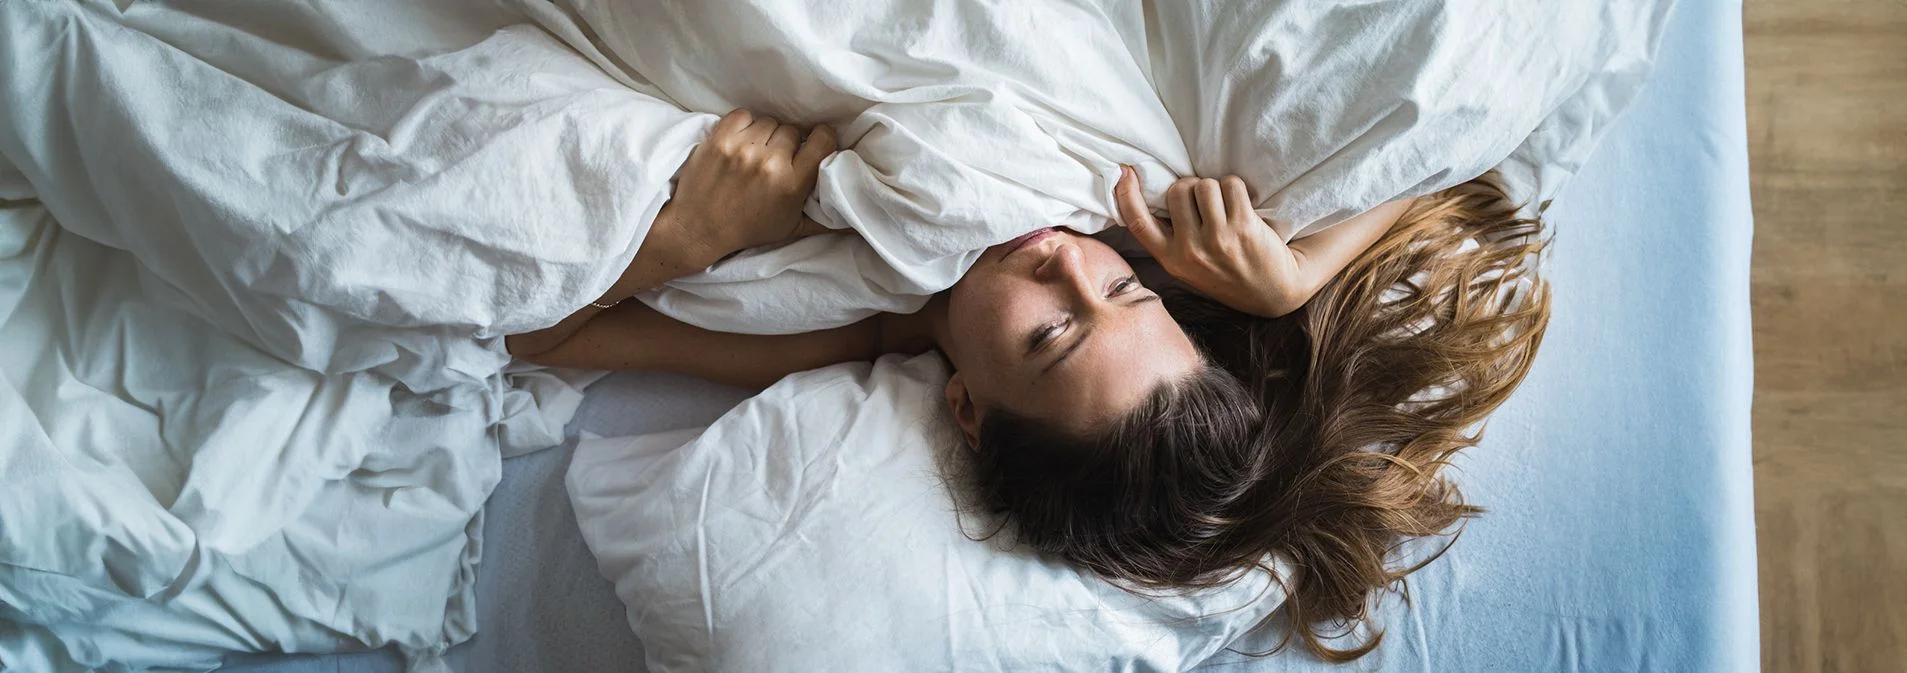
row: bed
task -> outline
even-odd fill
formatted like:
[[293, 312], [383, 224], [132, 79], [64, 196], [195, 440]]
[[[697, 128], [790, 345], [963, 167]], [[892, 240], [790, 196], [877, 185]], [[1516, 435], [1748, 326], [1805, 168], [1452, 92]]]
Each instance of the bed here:
[[[1389, 637], [1372, 656], [1339, 668], [1294, 653], [1262, 658], [1228, 652], [1207, 663], [1206, 670], [1755, 671], [1759, 654], [1749, 435], [1752, 366], [1749, 330], [1748, 269], [1751, 235], [1739, 3], [1684, 1], [1673, 11], [1652, 82], [1611, 130], [1596, 154], [1546, 210], [1556, 235], [1548, 261], [1557, 306], [1546, 343], [1530, 378], [1492, 422], [1485, 443], [1459, 460], [1468, 497], [1489, 509], [1442, 559], [1411, 577], [1408, 607], [1393, 599], [1381, 614]], [[573, 441], [562, 447], [510, 459], [488, 505], [478, 587], [479, 635], [449, 651], [443, 662], [455, 671], [641, 670], [641, 645], [623, 623], [622, 608], [581, 540], [563, 483]], [[593, 385], [569, 429], [570, 436], [639, 434], [708, 424], [746, 396], [744, 392], [676, 376], [622, 372]], [[393, 652], [231, 657], [224, 670], [263, 673], [400, 670], [404, 662]]]

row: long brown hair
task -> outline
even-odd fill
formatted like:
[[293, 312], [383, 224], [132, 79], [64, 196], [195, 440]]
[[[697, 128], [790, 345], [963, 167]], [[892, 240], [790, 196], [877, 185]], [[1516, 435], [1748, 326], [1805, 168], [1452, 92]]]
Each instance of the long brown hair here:
[[1173, 589], [1221, 586], [1248, 570], [1282, 560], [1287, 645], [1294, 635], [1303, 648], [1329, 661], [1352, 661], [1378, 646], [1382, 630], [1346, 649], [1331, 649], [1321, 631], [1365, 623], [1373, 597], [1440, 555], [1451, 539], [1422, 562], [1400, 568], [1393, 556], [1403, 541], [1451, 533], [1463, 519], [1480, 513], [1441, 472], [1454, 454], [1480, 440], [1479, 424], [1510, 395], [1527, 373], [1548, 321], [1550, 294], [1535, 265], [1546, 242], [1539, 219], [1525, 219], [1492, 174], [1417, 200], [1392, 229], [1295, 313], [1278, 319], [1255, 319], [1191, 294], [1168, 297], [1167, 306], [1205, 352], [1208, 365], [1185, 380], [1162, 387], [1138, 410], [1096, 437], [1081, 439], [1055, 434], [1038, 423], [996, 409], [982, 425], [971, 475], [981, 504], [1000, 514], [1022, 543], [1137, 587]]

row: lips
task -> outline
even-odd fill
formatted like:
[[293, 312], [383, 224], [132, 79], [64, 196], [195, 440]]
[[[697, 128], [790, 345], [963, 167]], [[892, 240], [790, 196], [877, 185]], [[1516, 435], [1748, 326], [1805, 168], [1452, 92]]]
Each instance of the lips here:
[[1022, 248], [1032, 244], [1048, 236], [1058, 233], [1058, 227], [1049, 227], [1030, 232], [1020, 236], [1008, 242], [1006, 255], [1010, 255]]

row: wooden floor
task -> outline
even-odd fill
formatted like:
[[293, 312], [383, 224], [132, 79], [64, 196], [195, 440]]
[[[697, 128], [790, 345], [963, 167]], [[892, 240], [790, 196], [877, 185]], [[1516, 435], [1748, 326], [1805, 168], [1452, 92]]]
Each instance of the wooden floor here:
[[1753, 427], [1764, 671], [1771, 672], [1907, 672], [1907, 0], [1745, 0], [1747, 106], [1756, 226], [1753, 284], [1756, 395]]

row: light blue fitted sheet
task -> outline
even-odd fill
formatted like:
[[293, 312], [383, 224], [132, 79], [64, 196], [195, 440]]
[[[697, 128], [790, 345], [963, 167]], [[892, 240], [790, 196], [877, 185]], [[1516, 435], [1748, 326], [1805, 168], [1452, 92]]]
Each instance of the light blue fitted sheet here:
[[[1748, 289], [1751, 219], [1748, 184], [1739, 3], [1726, 0], [1682, 0], [1670, 19], [1654, 78], [1547, 214], [1557, 234], [1547, 269], [1553, 281], [1556, 313], [1530, 379], [1492, 421], [1484, 444], [1459, 459], [1467, 497], [1489, 509], [1442, 559], [1412, 577], [1410, 607], [1393, 602], [1380, 612], [1390, 634], [1379, 651], [1351, 665], [1333, 666], [1291, 653], [1261, 659], [1224, 654], [1207, 666], [1221, 671], [1656, 671], [1667, 673], [1756, 671], [1759, 651], [1750, 465], [1749, 412], [1752, 383]], [[478, 637], [451, 651], [446, 661], [455, 671], [641, 670], [641, 648], [624, 624], [621, 607], [582, 543], [563, 486], [567, 448], [511, 459], [487, 512]], [[607, 436], [706, 425], [743, 397], [740, 392], [677, 377], [623, 373], [595, 386], [573, 428]], [[394, 654], [235, 658], [229, 670], [277, 673], [300, 671], [392, 671], [401, 667]]]
[[1459, 458], [1466, 497], [1490, 511], [1472, 523], [1447, 556], [1410, 578], [1411, 609], [1386, 606], [1387, 642], [1370, 660], [1339, 668], [1292, 656], [1242, 663], [1233, 655], [1215, 670], [1286, 671], [1584, 671], [1737, 672], [1758, 670], [1759, 650], [1749, 416], [1753, 381], [1749, 315], [1750, 208], [1739, 3], [1722, 0], [1682, 0], [1672, 13], [1652, 81], [1615, 125], [1593, 158], [1555, 200], [1547, 215], [1557, 234], [1546, 266], [1554, 285], [1554, 317], [1531, 376], [1488, 426], [1485, 443]]

